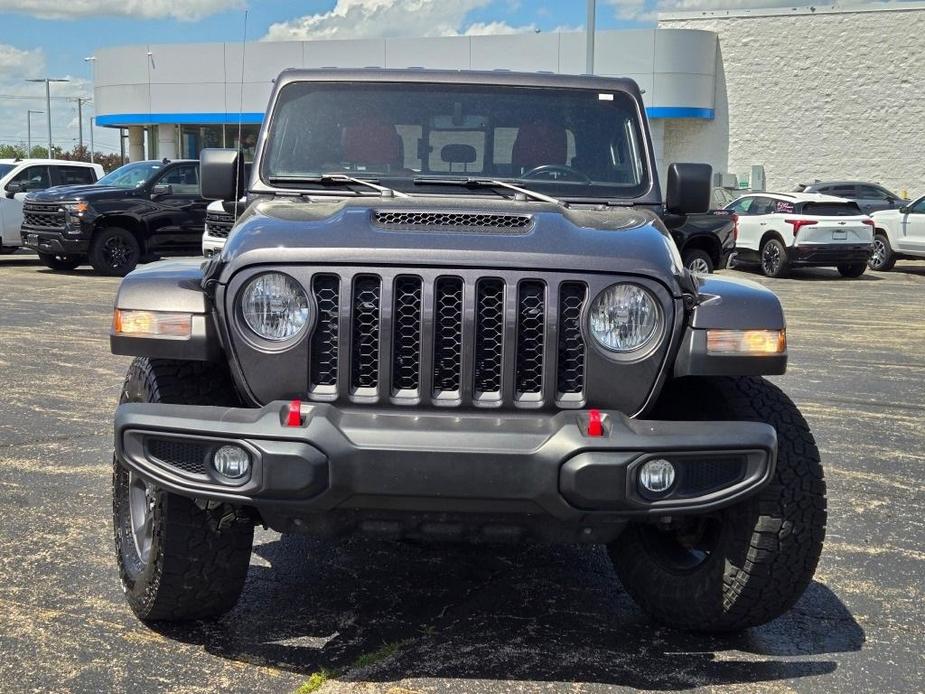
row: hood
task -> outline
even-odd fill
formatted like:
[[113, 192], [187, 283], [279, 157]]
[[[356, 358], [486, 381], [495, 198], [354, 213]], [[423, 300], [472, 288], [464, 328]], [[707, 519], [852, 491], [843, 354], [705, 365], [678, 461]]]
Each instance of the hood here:
[[83, 184], [79, 185], [68, 185], [56, 186], [30, 194], [30, 199], [39, 202], [54, 202], [79, 199], [86, 200], [103, 197], [109, 198], [132, 197], [137, 193], [137, 189], [131, 189], [95, 184]]
[[361, 197], [325, 201], [279, 198], [255, 203], [247, 210], [225, 244], [220, 281], [225, 282], [240, 268], [258, 264], [318, 263], [381, 266], [471, 267], [552, 270], [580, 273], [597, 272], [644, 275], [661, 281], [676, 294], [691, 283], [673, 241], [656, 215], [643, 207], [573, 206], [567, 209], [551, 203], [473, 197], [397, 198]]

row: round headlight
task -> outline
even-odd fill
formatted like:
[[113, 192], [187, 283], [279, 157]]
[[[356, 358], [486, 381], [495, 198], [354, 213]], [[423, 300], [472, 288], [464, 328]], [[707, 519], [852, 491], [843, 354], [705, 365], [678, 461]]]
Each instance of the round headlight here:
[[589, 326], [591, 334], [600, 345], [613, 352], [628, 352], [636, 350], [647, 344], [658, 333], [659, 321], [659, 314], [657, 302], [648, 291], [637, 285], [621, 283], [612, 285], [601, 292], [592, 303], [589, 314]]
[[241, 311], [246, 325], [259, 337], [272, 341], [281, 341], [289, 339], [301, 332], [308, 323], [309, 315], [308, 299], [300, 284], [287, 275], [279, 273], [265, 273], [254, 278], [245, 287], [241, 296]]

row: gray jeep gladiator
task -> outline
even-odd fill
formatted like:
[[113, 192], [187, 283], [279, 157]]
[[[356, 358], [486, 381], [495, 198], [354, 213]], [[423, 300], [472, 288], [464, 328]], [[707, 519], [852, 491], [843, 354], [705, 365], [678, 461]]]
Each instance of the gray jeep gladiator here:
[[248, 201], [222, 252], [205, 261], [164, 261], [130, 273], [118, 289], [111, 339], [113, 353], [133, 356], [115, 418], [113, 528], [121, 579], [132, 610], [144, 621], [211, 618], [232, 609], [246, 581], [255, 523], [280, 532], [494, 542], [543, 541], [605, 545], [623, 587], [654, 620], [686, 629], [727, 632], [763, 623], [790, 609], [810, 582], [821, 551], [826, 521], [825, 483], [816, 444], [793, 401], [761, 376], [784, 373], [787, 357], [784, 315], [776, 295], [755, 284], [686, 271], [667, 226], [709, 208], [711, 168], [700, 164], [671, 164], [663, 199], [640, 92], [632, 80], [547, 74], [330, 69], [283, 72], [276, 81], [249, 178], [235, 150], [204, 150], [200, 161], [205, 198]]

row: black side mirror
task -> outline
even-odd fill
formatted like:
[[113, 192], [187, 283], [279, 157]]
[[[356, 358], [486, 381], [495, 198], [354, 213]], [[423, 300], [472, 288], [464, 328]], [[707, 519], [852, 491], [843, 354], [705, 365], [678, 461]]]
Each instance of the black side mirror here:
[[709, 164], [687, 163], [671, 163], [668, 170], [666, 197], [666, 211], [671, 214], [678, 214], [682, 215], [707, 212], [710, 208], [712, 177], [712, 168]]
[[247, 184], [243, 156], [235, 149], [206, 148], [202, 150], [200, 156], [200, 171], [201, 193], [203, 198], [213, 200], [237, 200], [242, 196]]
[[26, 187], [24, 183], [11, 182], [5, 187], [6, 197], [10, 199], [14, 198], [15, 194], [26, 191]]
[[903, 205], [905, 206], [900, 207], [898, 211], [902, 214], [909, 214], [911, 210], [911, 207], [907, 205]]
[[173, 191], [172, 185], [168, 184], [157, 184], [152, 187], [151, 192], [151, 197], [158, 197], [172, 195]]

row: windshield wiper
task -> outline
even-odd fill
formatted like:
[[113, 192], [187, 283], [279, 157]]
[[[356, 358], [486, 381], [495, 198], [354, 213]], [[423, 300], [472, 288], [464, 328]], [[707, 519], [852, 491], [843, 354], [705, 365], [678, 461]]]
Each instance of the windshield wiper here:
[[489, 179], [470, 177], [463, 178], [455, 177], [440, 177], [418, 176], [412, 180], [415, 185], [452, 185], [475, 188], [482, 187], [499, 187], [511, 190], [524, 196], [568, 208], [568, 203], [559, 199], [497, 179]]
[[382, 197], [411, 197], [406, 194], [378, 184], [375, 179], [362, 179], [339, 173], [325, 173], [318, 176], [305, 177], [299, 176], [273, 176], [268, 179], [271, 184], [306, 184], [339, 185], [350, 183], [365, 186], [378, 191]]

